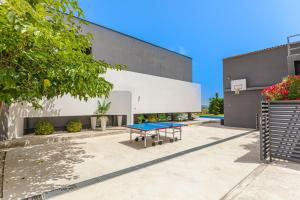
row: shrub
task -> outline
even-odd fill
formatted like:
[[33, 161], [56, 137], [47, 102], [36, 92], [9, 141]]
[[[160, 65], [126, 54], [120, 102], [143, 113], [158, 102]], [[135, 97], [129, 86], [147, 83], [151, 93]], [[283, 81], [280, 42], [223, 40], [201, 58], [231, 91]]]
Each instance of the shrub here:
[[53, 133], [54, 131], [54, 127], [50, 122], [46, 121], [39, 121], [35, 126], [35, 134], [38, 135], [48, 135]]
[[298, 75], [294, 76], [290, 75], [290, 76], [283, 78], [282, 82], [271, 86], [267, 88], [262, 91], [262, 94], [265, 100], [269, 101], [284, 100], [300, 100], [300, 76]]
[[82, 122], [79, 120], [72, 120], [68, 122], [66, 128], [68, 132], [80, 132], [82, 128]]
[[167, 116], [166, 114], [159, 114], [158, 119], [158, 121], [163, 122], [168, 121]]
[[176, 121], [184, 121], [188, 120], [188, 114], [186, 113], [174, 113], [173, 116], [173, 120]]
[[138, 115], [136, 119], [137, 119], [137, 123], [140, 124], [144, 122], [145, 120], [145, 119], [144, 115]]
[[209, 107], [208, 109], [210, 114], [216, 115], [221, 114], [225, 113], [224, 112], [224, 102], [223, 98], [219, 98], [218, 92], [217, 94], [216, 92], [215, 97], [209, 99]]
[[157, 115], [153, 114], [149, 115], [147, 118], [149, 123], [150, 122], [157, 122], [158, 120]]
[[198, 115], [205, 114], [209, 114], [209, 109], [207, 108], [202, 108], [202, 110], [200, 114]]

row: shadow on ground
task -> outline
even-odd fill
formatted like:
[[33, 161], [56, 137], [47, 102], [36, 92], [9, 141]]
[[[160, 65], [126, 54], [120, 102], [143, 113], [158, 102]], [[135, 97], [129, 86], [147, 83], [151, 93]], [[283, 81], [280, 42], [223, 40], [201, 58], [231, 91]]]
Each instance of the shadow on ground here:
[[[130, 140], [127, 140], [119, 142], [121, 144], [134, 149], [139, 150], [144, 149], [144, 141], [141, 140], [137, 141], [133, 140], [136, 138], [134, 136], [132, 142], [128, 141]], [[169, 137], [160, 136], [160, 139], [163, 140], [162, 146], [163, 145], [164, 145], [171, 142], [170, 141], [171, 138]], [[149, 138], [148, 140], [147, 138], [147, 148], [153, 147], [152, 146], [152, 142], [156, 140], [157, 139], [153, 139]], [[158, 145], [157, 143], [156, 145]]]
[[35, 195], [43, 191], [51, 190], [58, 187], [62, 186], [64, 182], [78, 179], [79, 177], [74, 174], [74, 167], [78, 164], [83, 162], [87, 159], [94, 157], [88, 154], [81, 148], [79, 143], [70, 143], [68, 144], [51, 144], [35, 146], [24, 148], [15, 148], [8, 151], [6, 160], [4, 182], [4, 199], [13, 199], [22, 198]]
[[[263, 163], [260, 159], [259, 133], [252, 135], [254, 134], [246, 136], [246, 138], [253, 138], [254, 140], [253, 142], [243, 145], [241, 145], [244, 149], [248, 151], [248, 153], [247, 153], [235, 160], [235, 162], [246, 163]], [[282, 160], [277, 159], [273, 159], [273, 162], [269, 163], [271, 165], [283, 168], [291, 169], [293, 170], [300, 171], [300, 164], [295, 162]]]
[[285, 168], [290, 169], [297, 171], [300, 171], [300, 164], [295, 162], [290, 161], [278, 160], [274, 160], [271, 164], [274, 166]]
[[253, 141], [249, 143], [241, 145], [240, 146], [244, 149], [248, 151], [249, 152], [240, 157], [236, 160], [235, 161], [235, 162], [248, 163], [261, 163], [260, 158], [260, 154], [259, 139], [259, 135], [258, 133], [256, 134], [251, 134], [246, 136], [245, 138], [249, 138], [253, 139]]

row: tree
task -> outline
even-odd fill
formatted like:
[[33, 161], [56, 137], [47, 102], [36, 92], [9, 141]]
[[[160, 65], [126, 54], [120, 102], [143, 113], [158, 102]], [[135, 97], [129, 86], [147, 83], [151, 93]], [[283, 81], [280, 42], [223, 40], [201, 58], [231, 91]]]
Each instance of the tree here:
[[224, 102], [223, 98], [219, 98], [219, 94], [217, 93], [216, 92], [215, 97], [209, 99], [209, 113], [212, 114], [216, 115], [221, 114], [225, 113], [224, 112]]
[[95, 60], [92, 55], [86, 54], [86, 50], [91, 47], [92, 34], [83, 34], [82, 26], [85, 25], [83, 21], [79, 19], [84, 17], [83, 11], [79, 7], [77, 0], [3, 0], [0, 4], [0, 104], [9, 104], [17, 102], [27, 102], [32, 104], [35, 108], [40, 107], [39, 101], [46, 98], [47, 99], [68, 94], [81, 100], [86, 100], [91, 97], [98, 97], [107, 96], [112, 89], [113, 85], [100, 76], [105, 73], [108, 69], [122, 69], [124, 65], [111, 65], [102, 60]]

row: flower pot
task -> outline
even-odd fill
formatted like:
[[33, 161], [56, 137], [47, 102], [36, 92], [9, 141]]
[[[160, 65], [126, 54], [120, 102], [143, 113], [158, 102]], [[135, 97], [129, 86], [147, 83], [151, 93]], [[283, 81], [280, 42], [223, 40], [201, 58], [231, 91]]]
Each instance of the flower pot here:
[[90, 117], [91, 123], [91, 129], [96, 129], [96, 125], [97, 117]]
[[122, 115], [118, 115], [117, 118], [117, 123], [119, 127], [122, 126]]
[[100, 119], [101, 126], [101, 130], [104, 131], [106, 130], [107, 120], [108, 122], [108, 117], [106, 116], [101, 116]]

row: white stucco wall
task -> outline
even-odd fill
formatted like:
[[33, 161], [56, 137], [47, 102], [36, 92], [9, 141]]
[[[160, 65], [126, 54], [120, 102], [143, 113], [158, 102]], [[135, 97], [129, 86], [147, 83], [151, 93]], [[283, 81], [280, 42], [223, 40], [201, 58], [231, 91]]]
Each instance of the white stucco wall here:
[[[129, 124], [133, 122], [133, 115], [140, 113], [164, 113], [187, 112], [197, 112], [201, 110], [201, 104], [200, 85], [193, 83], [149, 75], [126, 71], [108, 71], [104, 77], [109, 81], [113, 83], [114, 87], [108, 100], [112, 102], [110, 110], [108, 112], [109, 115], [127, 115], [127, 123]], [[8, 131], [9, 138], [15, 138], [23, 135], [23, 123], [25, 117], [38, 117], [61, 116], [70, 116], [93, 115], [97, 107], [97, 98], [86, 101], [87, 102], [72, 98], [68, 94], [60, 98], [56, 98], [50, 101], [46, 101], [42, 102], [43, 106], [43, 110], [33, 110], [29, 105], [14, 104], [9, 108]]]
[[131, 124], [133, 121], [132, 102], [132, 95], [130, 91], [117, 91], [115, 90], [110, 93], [108, 101], [112, 102], [109, 110], [107, 113], [109, 115], [127, 115], [127, 124]]
[[120, 90], [131, 91], [132, 95], [132, 99], [133, 111], [134, 114], [141, 113], [161, 113], [184, 112], [196, 112], [201, 111], [201, 89], [199, 84], [155, 76], [133, 72], [125, 71], [115, 71], [109, 70], [105, 76], [106, 79], [114, 84], [114, 90]]

